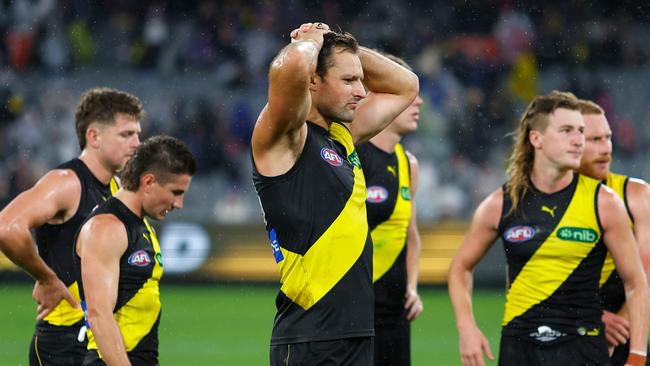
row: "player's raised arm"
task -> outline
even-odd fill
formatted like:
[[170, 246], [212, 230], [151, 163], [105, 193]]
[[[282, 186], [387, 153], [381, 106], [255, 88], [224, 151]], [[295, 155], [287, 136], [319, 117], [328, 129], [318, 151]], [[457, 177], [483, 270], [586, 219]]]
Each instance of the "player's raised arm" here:
[[359, 57], [361, 61], [364, 75], [364, 83], [368, 90], [368, 95], [361, 101], [354, 115], [353, 123], [349, 124], [355, 144], [366, 141], [381, 131], [403, 111], [408, 107], [418, 94], [419, 90], [419, 83], [418, 78], [414, 73], [402, 66], [377, 52], [364, 47], [359, 47]]
[[[643, 267], [637, 251], [635, 241], [623, 203], [612, 190], [602, 186], [598, 195], [598, 211], [604, 231], [604, 241], [614, 260], [616, 268], [624, 283], [626, 298], [626, 302], [630, 320], [630, 359], [642, 355], [644, 365], [648, 334], [648, 310], [649, 296], [646, 277], [643, 271]], [[633, 361], [628, 364], [637, 365]]]
[[73, 197], [79, 197], [81, 190], [80, 182], [70, 170], [53, 170], [37, 182], [33, 187], [19, 195], [0, 212], [0, 249], [10, 260], [30, 274], [37, 282], [33, 295], [38, 304], [38, 319], [45, 317], [64, 297], [72, 306], [79, 306], [64, 284], [38, 254], [32, 237], [31, 230], [49, 223], [56, 224], [64, 222], [74, 213], [79, 202]]
[[329, 31], [329, 27], [321, 23], [306, 23], [291, 33], [292, 42], [281, 50], [272, 62], [269, 71], [269, 84], [268, 101], [258, 118], [252, 136], [252, 150], [257, 169], [264, 175], [274, 176], [286, 172], [293, 164], [302, 150], [307, 133], [305, 123], [306, 118], [311, 106], [311, 98], [309, 90], [310, 81], [317, 67], [318, 55], [323, 43], [323, 34]]
[[489, 359], [494, 360], [488, 341], [476, 324], [473, 314], [472, 305], [472, 296], [473, 282], [472, 275], [473, 269], [493, 244], [497, 237], [498, 222], [501, 215], [503, 200], [503, 189], [498, 189], [484, 200], [476, 210], [468, 231], [458, 251], [454, 257], [449, 269], [448, 284], [450, 297], [456, 317], [456, 323], [459, 334], [459, 343], [462, 365], [467, 366], [475, 366], [484, 365], [483, 352]]
[[94, 217], [85, 224], [79, 233], [76, 250], [81, 260], [81, 274], [87, 308], [88, 322], [102, 358], [109, 365], [123, 366], [131, 364], [128, 357], [120, 330], [113, 314], [117, 299], [120, 268], [119, 265], [121, 257], [127, 248], [127, 234], [124, 225], [115, 216], [106, 214]]

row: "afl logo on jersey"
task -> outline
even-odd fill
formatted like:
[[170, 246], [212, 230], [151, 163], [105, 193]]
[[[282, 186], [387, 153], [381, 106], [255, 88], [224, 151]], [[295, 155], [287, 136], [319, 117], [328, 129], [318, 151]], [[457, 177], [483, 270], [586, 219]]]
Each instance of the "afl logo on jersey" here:
[[324, 160], [333, 166], [341, 166], [343, 163], [342, 159], [337, 153], [337, 152], [331, 149], [327, 148], [322, 148], [320, 153], [323, 160]]
[[140, 250], [133, 253], [129, 256], [128, 261], [129, 264], [134, 266], [143, 267], [148, 266], [151, 262], [151, 258], [150, 258], [148, 253], [144, 250]]
[[504, 239], [509, 242], [514, 243], [520, 243], [525, 242], [532, 239], [535, 235], [536, 231], [533, 227], [529, 226], [516, 226], [508, 229], [504, 234]]
[[384, 187], [378, 186], [371, 186], [367, 188], [367, 202], [372, 203], [380, 203], [385, 201], [388, 197], [388, 192]]

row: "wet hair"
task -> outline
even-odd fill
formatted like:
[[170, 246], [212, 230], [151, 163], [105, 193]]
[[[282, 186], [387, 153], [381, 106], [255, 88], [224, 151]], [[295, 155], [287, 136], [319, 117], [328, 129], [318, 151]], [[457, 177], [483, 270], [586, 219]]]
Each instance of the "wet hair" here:
[[196, 162], [194, 157], [185, 143], [180, 140], [170, 136], [162, 135], [158, 135], [147, 139], [138, 147], [133, 157], [128, 161], [123, 170], [121, 178], [124, 188], [130, 191], [136, 191], [139, 187], [141, 177], [145, 174], [152, 173], [161, 184], [165, 184], [171, 180], [173, 175], [177, 175], [186, 174], [191, 176], [195, 174], [196, 170]]
[[507, 169], [508, 180], [506, 184], [506, 188], [512, 203], [510, 210], [506, 215], [509, 215], [517, 210], [520, 200], [527, 192], [531, 188], [530, 175], [532, 170], [534, 159], [534, 148], [530, 142], [529, 135], [532, 130], [544, 131], [548, 125], [550, 115], [556, 110], [560, 108], [572, 110], [579, 110], [579, 100], [575, 95], [569, 92], [552, 91], [551, 93], [534, 98], [526, 109], [521, 118], [515, 136], [515, 142], [512, 153], [509, 159], [509, 165]]
[[588, 100], [580, 99], [579, 102], [579, 109], [581, 113], [581, 114], [585, 115], [590, 114], [599, 115], [603, 115], [605, 114], [603, 109], [599, 105], [592, 101]]
[[145, 114], [141, 101], [134, 95], [114, 89], [106, 88], [95, 88], [87, 91], [83, 94], [75, 114], [75, 127], [79, 145], [82, 151], [86, 145], [86, 133], [90, 125], [94, 123], [110, 125], [115, 123], [115, 114], [122, 113], [133, 117], [139, 121], [143, 119]]
[[358, 43], [354, 37], [349, 33], [330, 31], [330, 32], [323, 34], [323, 44], [319, 53], [317, 62], [316, 73], [320, 78], [324, 78], [326, 76], [328, 69], [334, 65], [332, 57], [335, 52], [350, 52], [355, 54], [358, 53], [359, 47]]

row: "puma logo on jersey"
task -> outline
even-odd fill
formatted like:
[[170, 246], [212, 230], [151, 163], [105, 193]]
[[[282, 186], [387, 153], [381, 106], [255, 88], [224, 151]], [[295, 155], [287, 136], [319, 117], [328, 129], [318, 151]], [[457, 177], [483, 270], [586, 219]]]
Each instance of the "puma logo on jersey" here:
[[554, 212], [557, 208], [557, 206], [553, 206], [553, 208], [552, 209], [545, 205], [544, 204], [541, 208], [541, 211], [544, 212], [548, 213], [552, 217], [554, 218], [555, 217], [555, 213]]
[[143, 236], [147, 242], [151, 243], [151, 241], [148, 235], [146, 234], [148, 233], [142, 233]]
[[389, 165], [387, 167], [387, 171], [391, 173], [392, 175], [396, 176], [396, 170], [395, 166]]

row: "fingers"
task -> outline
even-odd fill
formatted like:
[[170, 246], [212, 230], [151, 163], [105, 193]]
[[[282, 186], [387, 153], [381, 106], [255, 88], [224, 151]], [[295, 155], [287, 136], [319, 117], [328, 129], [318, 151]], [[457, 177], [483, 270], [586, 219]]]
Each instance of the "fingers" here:
[[321, 34], [329, 32], [331, 30], [327, 24], [320, 22], [316, 23], [304, 23], [298, 28], [291, 31], [290, 36], [292, 41], [299, 40], [303, 39], [305, 34], [313, 32], [315, 30]]
[[53, 309], [54, 308], [47, 307], [39, 304], [37, 308], [37, 320], [41, 320], [47, 316]]
[[495, 360], [495, 358], [492, 353], [488, 340], [484, 337], [483, 336], [482, 343], [482, 349], [485, 353], [489, 360]]
[[606, 338], [609, 344], [617, 346], [621, 344], [625, 344], [629, 337], [629, 321], [623, 317], [617, 315], [606, 311], [603, 314], [602, 320], [605, 324], [605, 330]]
[[66, 288], [63, 296], [65, 300], [69, 302], [71, 306], [77, 309], [80, 309], [80, 305], [79, 304], [69, 291], [67, 288]]
[[411, 321], [418, 317], [422, 312], [423, 310], [423, 306], [420, 300], [418, 298], [412, 305], [409, 309], [408, 313], [407, 314], [407, 320]]

